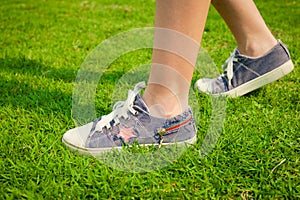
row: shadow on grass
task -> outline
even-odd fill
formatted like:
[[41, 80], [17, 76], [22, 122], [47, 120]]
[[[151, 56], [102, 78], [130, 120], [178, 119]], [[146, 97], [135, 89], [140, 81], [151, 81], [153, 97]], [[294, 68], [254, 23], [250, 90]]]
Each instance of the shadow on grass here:
[[259, 88], [255, 90], [244, 95], [244, 97], [252, 97], [253, 96], [258, 97], [262, 91], [261, 88]]
[[69, 70], [59, 70], [43, 65], [41, 61], [27, 59], [23, 56], [13, 58], [0, 58], [0, 83], [1, 87], [0, 96], [1, 94], [0, 105], [2, 107], [9, 105], [13, 105], [13, 107], [21, 107], [30, 110], [42, 109], [55, 111], [70, 110], [71, 104], [71, 98], [72, 90], [66, 90], [65, 87], [60, 88], [52, 84], [69, 83], [73, 82], [75, 78], [75, 71]]
[[76, 71], [63, 68], [64, 69], [57, 69], [43, 64], [42, 60], [34, 60], [25, 58], [25, 56], [21, 55], [19, 57], [15, 57], [11, 58], [8, 57], [4, 58], [0, 58], [0, 71], [5, 72], [12, 74], [19, 74], [35, 76], [41, 76], [46, 78], [50, 78], [54, 80], [58, 80], [66, 82], [66, 83], [73, 82], [76, 76]]
[[[3, 107], [10, 105], [14, 107], [21, 107], [25, 109], [32, 110], [41, 109], [50, 111], [67, 113], [71, 116], [73, 86], [77, 75], [77, 71], [63, 68], [61, 69], [57, 69], [53, 67], [44, 65], [42, 60], [33, 60], [25, 58], [25, 56], [20, 55], [19, 57], [5, 58], [0, 58], [0, 83], [1, 87], [0, 94], [0, 106]], [[116, 82], [124, 73], [123, 71], [113, 71], [109, 71], [104, 73], [99, 83], [103, 85], [114, 85]], [[106, 111], [108, 108], [100, 108], [100, 112]]]

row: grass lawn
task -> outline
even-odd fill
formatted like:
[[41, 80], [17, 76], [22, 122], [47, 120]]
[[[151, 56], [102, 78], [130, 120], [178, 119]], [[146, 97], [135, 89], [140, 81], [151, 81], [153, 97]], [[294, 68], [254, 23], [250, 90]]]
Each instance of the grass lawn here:
[[[269, 1], [257, 0], [257, 5], [274, 35], [288, 45], [295, 65], [294, 71], [289, 75], [246, 96], [226, 101], [226, 118], [223, 131], [211, 153], [203, 158], [199, 157], [199, 148], [207, 131], [211, 116], [210, 99], [204, 95], [196, 93], [199, 105], [198, 141], [179, 158], [164, 168], [146, 173], [128, 173], [107, 166], [93, 157], [84, 157], [71, 153], [61, 142], [62, 134], [75, 126], [72, 116], [72, 95], [75, 79], [81, 64], [89, 53], [104, 40], [124, 31], [139, 27], [153, 27], [155, 5], [155, 1], [143, 0], [130, 1], [120, 0], [85, 0], [60, 1], [50, 0], [2, 0], [0, 7], [0, 120], [0, 199], [81, 199], [88, 198], [111, 199], [190, 199], [194, 198], [205, 199], [300, 199], [300, 97], [299, 93], [300, 83], [300, 3], [296, 1], [276, 0]], [[127, 71], [133, 67], [151, 61], [151, 50], [139, 50], [123, 56], [114, 62], [103, 75], [98, 85], [96, 107], [98, 117], [111, 111], [111, 94], [117, 80]], [[202, 45], [209, 53], [217, 66], [221, 66], [236, 45], [234, 39], [225, 24], [215, 10], [211, 8], [208, 18]], [[201, 77], [195, 73], [193, 81]]]

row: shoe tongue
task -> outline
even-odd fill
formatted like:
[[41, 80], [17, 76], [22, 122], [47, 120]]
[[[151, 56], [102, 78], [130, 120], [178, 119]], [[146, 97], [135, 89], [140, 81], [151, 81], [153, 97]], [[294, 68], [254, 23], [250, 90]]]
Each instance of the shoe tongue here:
[[139, 93], [136, 97], [135, 102], [134, 100], [134, 105], [137, 106], [147, 113], [150, 114], [150, 112], [147, 105], [146, 104], [143, 100], [141, 96], [140, 95]]

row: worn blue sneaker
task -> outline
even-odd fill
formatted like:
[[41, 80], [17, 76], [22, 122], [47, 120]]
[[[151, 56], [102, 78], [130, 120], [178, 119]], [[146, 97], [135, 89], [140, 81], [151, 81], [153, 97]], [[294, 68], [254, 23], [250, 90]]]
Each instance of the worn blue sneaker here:
[[277, 80], [291, 72], [293, 70], [294, 66], [291, 60], [291, 57], [286, 46], [279, 40], [277, 45], [268, 52], [263, 56], [256, 58], [252, 58], [245, 56], [241, 55], [237, 48], [234, 51], [229, 58], [228, 58], [223, 66], [224, 72], [217, 78], [212, 79], [204, 78], [198, 80], [195, 84], [195, 88], [202, 92], [214, 95], [226, 95], [232, 97], [236, 97], [241, 96], [261, 87], [267, 84]]
[[196, 127], [191, 109], [189, 108], [180, 115], [168, 119], [158, 118], [151, 116], [148, 108], [139, 94], [142, 89], [145, 88], [145, 83], [141, 82], [136, 85], [133, 91], [128, 91], [128, 97], [126, 101], [117, 102], [114, 106], [113, 110], [110, 114], [103, 116], [95, 121], [68, 131], [64, 134], [62, 139], [63, 143], [71, 149], [77, 151], [82, 154], [100, 155], [113, 149], [121, 150], [123, 145], [129, 145], [135, 142], [141, 145], [166, 145], [175, 144], [179, 145], [184, 143], [193, 144], [196, 140]]

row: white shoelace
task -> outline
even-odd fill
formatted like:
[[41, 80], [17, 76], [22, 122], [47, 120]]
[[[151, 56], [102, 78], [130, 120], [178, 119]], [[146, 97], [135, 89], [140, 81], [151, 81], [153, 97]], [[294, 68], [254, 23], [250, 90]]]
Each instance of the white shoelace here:
[[126, 120], [128, 117], [128, 113], [126, 112], [130, 111], [134, 116], [137, 112], [138, 111], [134, 110], [133, 105], [135, 98], [140, 92], [140, 91], [146, 87], [146, 86], [145, 82], [139, 82], [139, 83], [135, 85], [135, 87], [133, 91], [131, 90], [128, 91], [128, 96], [126, 101], [119, 101], [115, 103], [113, 107], [113, 111], [109, 114], [102, 117], [101, 119], [97, 124], [95, 130], [101, 131], [105, 126], [108, 129], [112, 128], [110, 124], [112, 120], [114, 120], [115, 124], [119, 124], [120, 121], [118, 120], [122, 117], [124, 117]]
[[235, 58], [235, 51], [231, 53], [229, 58], [225, 61], [225, 63], [222, 67], [225, 73], [225, 71], [227, 72], [226, 76], [223, 72], [222, 77], [227, 76], [229, 88], [233, 86], [232, 85], [231, 81], [233, 77], [233, 62], [237, 62], [238, 60], [239, 59]]

